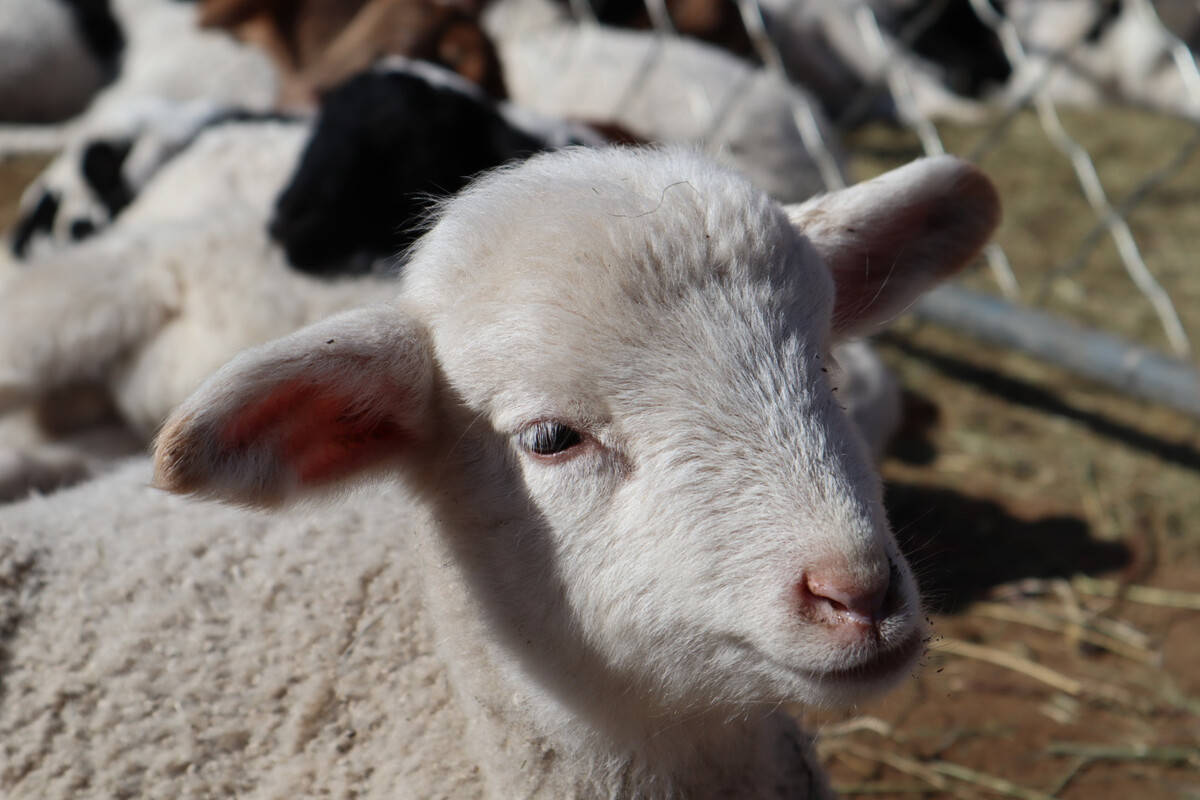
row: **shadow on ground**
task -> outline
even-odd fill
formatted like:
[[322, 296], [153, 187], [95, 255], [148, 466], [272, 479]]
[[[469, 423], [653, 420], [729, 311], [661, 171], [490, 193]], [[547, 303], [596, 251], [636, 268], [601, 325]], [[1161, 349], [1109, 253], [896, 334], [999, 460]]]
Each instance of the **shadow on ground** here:
[[929, 612], [953, 615], [994, 587], [1025, 578], [1068, 577], [1077, 573], [1093, 574], [1118, 570], [1131, 563], [1132, 554], [1126, 544], [1095, 539], [1084, 521], [1074, 516], [1049, 516], [1028, 521], [1012, 515], [1003, 506], [990, 500], [967, 496], [947, 489], [894, 482], [886, 488], [886, 504], [899, 544], [912, 565]]
[[948, 378], [968, 383], [1005, 401], [1071, 420], [1084, 426], [1092, 433], [1120, 445], [1156, 456], [1165, 461], [1190, 470], [1200, 471], [1200, 451], [1185, 441], [1172, 441], [1141, 430], [1100, 413], [1080, 408], [1068, 402], [1054, 392], [1025, 381], [913, 343], [898, 336], [883, 336], [887, 346], [929, 365]]

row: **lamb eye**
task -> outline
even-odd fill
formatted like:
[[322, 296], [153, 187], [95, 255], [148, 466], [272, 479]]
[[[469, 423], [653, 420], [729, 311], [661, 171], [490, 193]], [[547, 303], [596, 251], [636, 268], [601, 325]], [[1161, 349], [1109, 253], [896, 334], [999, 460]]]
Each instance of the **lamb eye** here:
[[580, 444], [583, 440], [583, 435], [574, 429], [556, 421], [540, 421], [522, 430], [518, 436], [519, 443], [525, 450], [536, 455], [552, 455], [563, 452]]

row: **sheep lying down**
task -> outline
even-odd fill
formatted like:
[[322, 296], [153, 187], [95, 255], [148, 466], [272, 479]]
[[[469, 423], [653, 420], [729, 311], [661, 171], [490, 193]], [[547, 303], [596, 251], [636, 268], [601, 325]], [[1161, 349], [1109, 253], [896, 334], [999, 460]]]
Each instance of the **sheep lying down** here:
[[879, 480], [827, 377], [830, 347], [880, 324], [975, 254], [997, 222], [997, 197], [985, 176], [954, 158], [924, 160], [862, 185], [784, 210], [738, 177], [685, 152], [562, 150], [486, 176], [447, 205], [414, 254], [395, 299], [343, 313], [235, 357], [174, 412], [158, 437], [154, 468], [143, 461], [49, 499], [35, 498], [0, 509], [0, 609], [3, 633], [0, 793], [7, 797], [460, 797], [816, 798], [830, 795], [805, 733], [780, 705], [847, 703], [908, 676], [925, 640], [916, 588], [883, 516]]

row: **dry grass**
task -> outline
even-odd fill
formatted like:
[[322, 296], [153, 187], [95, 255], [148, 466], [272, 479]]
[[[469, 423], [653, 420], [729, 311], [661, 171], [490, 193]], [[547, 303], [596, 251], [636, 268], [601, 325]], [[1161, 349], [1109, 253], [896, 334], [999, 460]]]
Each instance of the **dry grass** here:
[[[901, 375], [911, 396], [907, 427], [885, 467], [892, 518], [921, 578], [938, 636], [918, 677], [884, 700], [849, 712], [809, 715], [828, 727], [822, 746], [837, 786], [847, 795], [892, 798], [933, 797], [1183, 798], [1200, 798], [1200, 422], [1166, 410], [1118, 396], [1027, 358], [971, 342], [958, 334], [905, 320], [882, 343], [885, 356]], [[980, 162], [1000, 186], [1007, 213], [998, 238], [1013, 262], [1026, 302], [1157, 347], [1166, 346], [1157, 320], [1127, 278], [1107, 237], [1090, 247], [1096, 219], [1083, 201], [1067, 161], [1047, 142], [1031, 115], [1018, 116]], [[1200, 157], [1188, 151], [1129, 217], [1146, 261], [1171, 294], [1190, 333], [1200, 338], [1200, 219]], [[1091, 153], [1115, 203], [1196, 137], [1193, 126], [1133, 112], [1064, 115], [1069, 130]], [[855, 140], [860, 178], [917, 155], [914, 138], [879, 126]], [[966, 154], [988, 135], [978, 130], [943, 130], [949, 150]], [[966, 282], [995, 291], [989, 276], [980, 268]], [[872, 724], [837, 727], [863, 714]]]

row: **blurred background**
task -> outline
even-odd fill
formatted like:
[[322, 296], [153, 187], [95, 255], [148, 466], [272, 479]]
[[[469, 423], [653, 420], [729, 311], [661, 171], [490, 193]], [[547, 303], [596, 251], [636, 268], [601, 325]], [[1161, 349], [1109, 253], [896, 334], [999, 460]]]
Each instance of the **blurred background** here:
[[[976, 162], [998, 185], [1006, 213], [993, 246], [958, 282], [932, 294], [879, 338], [877, 347], [903, 386], [903, 421], [882, 466], [893, 525], [918, 574], [936, 634], [920, 675], [881, 702], [837, 713], [796, 709], [821, 732], [820, 749], [842, 795], [890, 798], [1200, 798], [1200, 392], [1194, 358], [1200, 331], [1200, 80], [1193, 48], [1200, 44], [1200, 3], [1185, 0], [484, 0], [0, 0], [0, 229], [7, 231], [0, 286], [122, 228], [125, 209], [214, 125], [271, 120], [312, 133], [288, 186], [303, 186], [302, 170], [330, 197], [314, 214], [359, 196], [390, 209], [404, 201], [317, 150], [316, 138], [329, 135], [357, 155], [398, 140], [379, 175], [408, 175], [413, 162], [444, 163], [474, 145], [447, 133], [480, 127], [429, 102], [396, 104], [396, 117], [372, 129], [392, 101], [387, 92], [349, 103], [350, 85], [382, 57], [401, 56], [437, 65], [433, 74], [393, 60], [388, 68], [429, 78], [540, 133], [517, 151], [570, 143], [683, 141], [708, 150], [786, 202], [861, 180], [925, 154], [952, 152]], [[367, 234], [332, 256], [288, 237], [288, 207], [280, 200], [260, 225], [298, 271], [336, 277], [395, 269], [397, 219], [386, 217], [382, 241]], [[472, 161], [403, 189], [404, 197], [445, 193], [489, 163]], [[39, 445], [55, 446], [59, 432], [120, 420], [120, 410], [101, 400], [78, 421], [47, 429]], [[87, 476], [92, 462], [19, 487], [47, 491]]]

